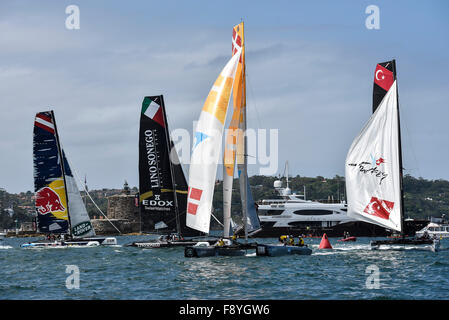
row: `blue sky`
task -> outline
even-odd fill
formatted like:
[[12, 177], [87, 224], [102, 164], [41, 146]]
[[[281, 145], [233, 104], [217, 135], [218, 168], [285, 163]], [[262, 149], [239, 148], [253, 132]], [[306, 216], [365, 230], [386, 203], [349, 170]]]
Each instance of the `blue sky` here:
[[[248, 125], [253, 128], [279, 128], [279, 173], [283, 170], [284, 161], [289, 160], [291, 175], [332, 177], [336, 174], [344, 175], [344, 162], [349, 146], [370, 116], [373, 74], [376, 63], [392, 59], [397, 59], [405, 173], [430, 179], [448, 179], [449, 131], [446, 123], [449, 118], [449, 18], [449, 2], [443, 1], [142, 1], [1, 1], [0, 6], [0, 106], [3, 124], [0, 128], [0, 186], [12, 192], [33, 190], [32, 151], [32, 132], [35, 113], [52, 107], [55, 111], [62, 142], [72, 164], [80, 175], [87, 174], [90, 188], [121, 187], [125, 178], [133, 186], [138, 185], [137, 162], [137, 138], [140, 106], [145, 95], [164, 94], [171, 128], [192, 128], [212, 84], [230, 56], [232, 27], [243, 19], [245, 23], [248, 84]], [[380, 30], [368, 30], [365, 26], [365, 7], [376, 4], [380, 10]], [[80, 7], [80, 30], [67, 30], [65, 8], [72, 3]], [[249, 167], [249, 174], [258, 173], [256, 165]]]

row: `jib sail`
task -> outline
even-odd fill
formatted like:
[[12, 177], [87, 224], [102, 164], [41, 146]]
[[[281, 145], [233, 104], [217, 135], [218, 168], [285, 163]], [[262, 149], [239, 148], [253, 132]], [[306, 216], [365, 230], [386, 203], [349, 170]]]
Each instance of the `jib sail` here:
[[79, 190], [63, 150], [64, 168], [65, 178], [68, 201], [69, 214], [70, 218], [71, 234], [73, 238], [78, 238], [82, 237], [95, 236], [95, 232], [92, 225], [84, 203], [82, 200]]

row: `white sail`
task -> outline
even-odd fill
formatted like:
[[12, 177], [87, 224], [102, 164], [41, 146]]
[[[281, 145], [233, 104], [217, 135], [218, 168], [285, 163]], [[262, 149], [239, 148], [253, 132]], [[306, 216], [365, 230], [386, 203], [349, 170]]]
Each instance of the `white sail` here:
[[223, 234], [224, 237], [229, 237], [230, 235], [231, 228], [232, 224], [231, 217], [232, 190], [233, 180], [233, 176], [230, 176], [226, 174], [226, 167], [224, 167], [223, 180], [223, 223], [224, 227]]
[[92, 226], [91, 222], [74, 177], [71, 170], [63, 152], [64, 164], [65, 175], [66, 189], [68, 198], [68, 202], [71, 232], [73, 238], [79, 238], [84, 237], [95, 236], [95, 232]]
[[211, 89], [202, 110], [195, 132], [194, 140], [189, 172], [189, 188], [187, 206], [186, 225], [191, 228], [198, 230], [205, 233], [209, 232], [213, 195], [216, 177], [217, 165], [219, 160], [222, 141], [223, 130], [236, 69], [241, 54], [236, 54], [230, 60], [220, 74]]
[[[233, 183], [238, 146], [243, 149], [243, 132], [241, 128], [243, 119], [242, 111], [246, 112], [246, 93], [245, 70], [245, 56], [244, 33], [244, 25], [243, 22], [233, 27], [232, 44], [232, 55], [241, 54], [236, 71], [233, 89], [233, 113], [226, 138], [224, 151], [223, 182], [223, 211], [224, 237], [230, 237], [231, 214], [231, 206]], [[243, 159], [243, 151], [239, 158]]]
[[357, 219], [378, 225], [401, 232], [401, 182], [399, 158], [399, 138], [397, 98], [397, 85], [395, 81], [384, 98], [363, 129], [353, 142], [347, 155], [345, 166], [346, 183], [348, 207], [348, 215]]

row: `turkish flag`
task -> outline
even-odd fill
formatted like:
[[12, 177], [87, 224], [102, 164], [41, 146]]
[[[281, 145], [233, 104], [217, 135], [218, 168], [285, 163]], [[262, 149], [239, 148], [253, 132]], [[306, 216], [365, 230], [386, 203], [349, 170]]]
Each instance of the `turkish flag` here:
[[382, 88], [387, 91], [389, 90], [394, 81], [394, 77], [393, 72], [383, 67], [379, 64], [377, 64], [375, 72], [374, 83], [375, 83]]
[[394, 202], [384, 200], [376, 198], [377, 197], [372, 197], [369, 204], [368, 204], [364, 210], [365, 213], [372, 215], [388, 220], [390, 214], [393, 209], [394, 205]]

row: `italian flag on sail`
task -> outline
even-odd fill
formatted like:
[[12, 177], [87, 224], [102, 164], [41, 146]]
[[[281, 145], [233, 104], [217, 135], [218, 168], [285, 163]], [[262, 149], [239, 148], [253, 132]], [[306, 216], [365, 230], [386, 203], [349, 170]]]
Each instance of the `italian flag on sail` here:
[[163, 116], [162, 109], [160, 105], [157, 100], [159, 99], [156, 96], [155, 100], [153, 100], [149, 98], [144, 100], [142, 107], [142, 114], [153, 120], [159, 124], [163, 127], [165, 127]]

